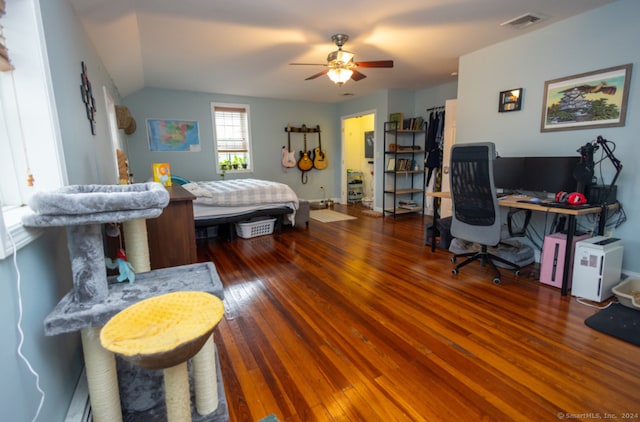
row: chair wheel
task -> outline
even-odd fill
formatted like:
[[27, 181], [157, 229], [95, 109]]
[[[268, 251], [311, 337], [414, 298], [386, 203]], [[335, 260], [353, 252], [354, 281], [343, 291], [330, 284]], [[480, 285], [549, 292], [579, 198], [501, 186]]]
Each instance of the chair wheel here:
[[458, 274], [458, 270], [454, 268], [453, 270], [452, 268], [452, 273], [453, 275], [457, 275]]
[[450, 260], [451, 263], [455, 263], [456, 261], [456, 257], [452, 257]]
[[493, 279], [493, 283], [496, 285], [500, 285], [501, 283], [501, 279], [498, 277], [496, 277]]

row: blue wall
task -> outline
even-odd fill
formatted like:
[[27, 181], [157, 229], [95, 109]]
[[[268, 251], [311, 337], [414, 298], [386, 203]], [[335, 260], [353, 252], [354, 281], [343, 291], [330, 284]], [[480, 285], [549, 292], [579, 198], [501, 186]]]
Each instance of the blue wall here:
[[[640, 183], [640, 168], [638, 162], [640, 155], [640, 85], [638, 81], [640, 70], [640, 26], [637, 19], [640, 15], [640, 3], [635, 0], [620, 0], [611, 4], [514, 39], [475, 52], [461, 57], [459, 69], [457, 127], [457, 142], [469, 142], [487, 140], [495, 142], [497, 150], [504, 156], [547, 155], [577, 155], [576, 149], [600, 135], [617, 144], [616, 157], [621, 160], [624, 167], [618, 181], [618, 198], [624, 206], [628, 221], [613, 232], [615, 236], [623, 239], [625, 250], [623, 268], [636, 272], [640, 272], [640, 261], [634, 258], [640, 254], [640, 241], [637, 235], [640, 230], [640, 222], [636, 217], [640, 210], [640, 197], [636, 194]], [[540, 127], [544, 85], [545, 81], [632, 62], [634, 67], [631, 81], [625, 127], [549, 132], [541, 132]], [[497, 113], [498, 92], [519, 87], [524, 89], [523, 110], [515, 112]], [[605, 159], [602, 166], [605, 181], [612, 181], [613, 166]]]
[[[82, 365], [78, 334], [70, 334], [52, 337], [44, 336], [43, 321], [59, 300], [72, 286], [64, 229], [50, 229], [37, 241], [21, 249], [17, 255], [17, 262], [21, 277], [20, 293], [22, 298], [23, 318], [21, 325], [24, 332], [23, 353], [40, 377], [40, 385], [47, 396], [39, 420], [59, 421], [63, 420]], [[13, 256], [0, 262], [0, 302], [0, 321], [2, 344], [0, 348], [0, 369], [3, 378], [0, 384], [0, 405], [2, 409], [2, 420], [13, 421], [28, 421], [34, 417], [41, 398], [36, 388], [36, 380], [27, 367], [18, 357], [17, 350], [20, 339], [16, 325], [18, 321], [19, 309], [18, 277], [12, 262]]]
[[[106, 86], [114, 98], [118, 100], [118, 94], [69, 3], [65, 0], [42, 0], [40, 6], [47, 46], [51, 75], [68, 179], [70, 184], [113, 183], [116, 179], [110, 138], [108, 134], [104, 98], [102, 87]], [[43, 320], [72, 286], [70, 266], [66, 243], [65, 229], [51, 228], [35, 241], [17, 252], [17, 261], [21, 274], [23, 313], [22, 327], [25, 337], [23, 351], [40, 377], [40, 383], [46, 395], [39, 421], [63, 421], [82, 367], [82, 355], [78, 333], [49, 337], [44, 335]], [[3, 342], [0, 348], [2, 381], [0, 385], [0, 408], [2, 412], [0, 419], [10, 421], [28, 421], [34, 417], [40, 400], [33, 376], [18, 358], [17, 351], [19, 337], [16, 325], [18, 321], [18, 280], [11, 256], [0, 261], [0, 324]], [[93, 86], [97, 109], [97, 134], [92, 136], [79, 90], [82, 60], [87, 64], [89, 77]]]
[[[320, 186], [329, 187], [334, 185], [333, 171], [339, 163], [340, 151], [340, 132], [336, 119], [334, 106], [327, 104], [287, 101], [250, 97], [222, 95], [185, 91], [171, 91], [159, 89], [146, 88], [123, 99], [137, 122], [137, 131], [128, 138], [128, 152], [131, 170], [136, 181], [144, 181], [152, 176], [151, 167], [154, 162], [170, 162], [172, 174], [196, 181], [205, 180], [219, 180], [221, 176], [216, 173], [218, 165], [214, 152], [214, 142], [211, 109], [211, 102], [250, 104], [250, 109], [253, 162], [253, 173], [227, 173], [225, 179], [252, 177], [277, 181], [288, 184], [302, 198], [312, 199], [322, 197]], [[283, 169], [281, 165], [282, 147], [287, 144], [287, 135], [283, 129], [290, 123], [293, 127], [305, 124], [310, 127], [321, 125], [322, 146], [327, 152], [329, 168], [321, 171], [313, 170], [307, 173], [308, 183], [302, 184], [300, 172], [297, 168]], [[198, 120], [199, 126], [201, 152], [150, 152], [145, 121], [150, 118]], [[291, 147], [298, 152], [303, 149], [303, 135], [291, 134]], [[307, 150], [317, 147], [317, 135], [307, 135]]]

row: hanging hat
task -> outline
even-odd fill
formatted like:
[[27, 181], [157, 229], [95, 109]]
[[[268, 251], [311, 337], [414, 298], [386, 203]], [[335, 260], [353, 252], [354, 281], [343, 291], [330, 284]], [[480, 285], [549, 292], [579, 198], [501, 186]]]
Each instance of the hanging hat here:
[[125, 106], [115, 105], [118, 128], [123, 130], [124, 128], [125, 134], [129, 135], [134, 133], [136, 129], [136, 122], [131, 115], [130, 110]]

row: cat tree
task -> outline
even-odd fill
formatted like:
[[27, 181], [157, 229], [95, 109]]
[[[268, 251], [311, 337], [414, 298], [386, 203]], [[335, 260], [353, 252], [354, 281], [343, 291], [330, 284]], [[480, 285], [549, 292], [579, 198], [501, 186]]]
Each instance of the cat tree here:
[[[66, 227], [68, 247], [73, 278], [73, 287], [44, 320], [45, 335], [52, 335], [80, 331], [94, 421], [123, 421], [115, 356], [100, 345], [100, 329], [116, 314], [134, 304], [148, 298], [172, 292], [187, 291], [207, 292], [223, 298], [222, 284], [212, 263], [195, 264], [149, 271], [145, 219], [158, 217], [169, 201], [168, 191], [158, 182], [126, 185], [94, 185], [68, 186], [53, 192], [35, 194], [29, 204], [34, 213], [23, 217], [24, 225], [30, 227]], [[114, 277], [107, 277], [104, 256], [102, 224], [123, 223], [131, 260], [137, 272], [135, 283], [117, 283]], [[194, 415], [194, 421], [220, 421], [228, 419], [228, 411], [220, 375], [216, 376], [214, 364], [214, 373], [206, 375], [195, 383], [208, 391], [216, 391], [217, 397], [205, 407], [210, 413], [206, 415]], [[201, 352], [209, 354], [193, 361], [215, 362], [215, 347], [207, 347]], [[133, 392], [135, 379], [125, 385]], [[148, 416], [142, 416], [140, 420], [153, 420]]]

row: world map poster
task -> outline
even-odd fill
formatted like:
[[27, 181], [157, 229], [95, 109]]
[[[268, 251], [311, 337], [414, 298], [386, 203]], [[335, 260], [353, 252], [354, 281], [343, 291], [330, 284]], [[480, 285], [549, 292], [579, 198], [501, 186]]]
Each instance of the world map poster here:
[[197, 121], [160, 119], [147, 119], [147, 128], [150, 152], [176, 152], [181, 151], [196, 152], [200, 151], [199, 129]]

